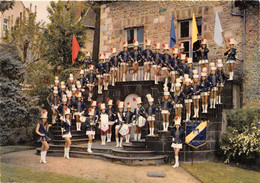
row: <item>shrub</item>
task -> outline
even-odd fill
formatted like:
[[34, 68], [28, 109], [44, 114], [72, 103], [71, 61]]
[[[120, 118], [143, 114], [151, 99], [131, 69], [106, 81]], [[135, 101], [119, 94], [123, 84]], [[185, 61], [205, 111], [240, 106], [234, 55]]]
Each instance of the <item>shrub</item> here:
[[220, 144], [222, 158], [223, 156], [225, 160], [225, 163], [234, 162], [244, 164], [256, 164], [260, 162], [258, 162], [260, 151], [260, 133], [259, 126], [260, 108], [244, 108], [246, 109], [241, 109], [231, 113], [227, 114], [228, 127], [226, 132], [222, 134]]

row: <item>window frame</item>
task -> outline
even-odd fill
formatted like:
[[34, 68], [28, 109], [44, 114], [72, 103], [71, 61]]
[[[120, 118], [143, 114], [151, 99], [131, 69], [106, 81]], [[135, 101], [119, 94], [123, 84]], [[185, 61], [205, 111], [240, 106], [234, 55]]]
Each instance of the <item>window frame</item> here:
[[[130, 30], [134, 30], [134, 39], [138, 41], [137, 38], [137, 29], [143, 29], [144, 32], [144, 27], [142, 26], [140, 27], [133, 27], [125, 28], [125, 40], [126, 40], [128, 44], [128, 48], [129, 52], [131, 50], [133, 50], [134, 46], [134, 44], [132, 43], [129, 44], [128, 41], [128, 31]], [[142, 51], [141, 47], [143, 47], [143, 50], [145, 45], [144, 41], [145, 39], [143, 34], [143, 42], [139, 42], [139, 47], [141, 52]]]
[[[189, 58], [191, 55], [193, 59], [193, 55], [192, 44], [192, 18], [189, 19], [184, 19], [178, 20], [178, 42], [180, 43], [187, 42], [188, 40], [189, 44]], [[189, 21], [189, 37], [183, 37], [182, 39], [181, 34], [181, 22], [185, 22], [183, 21]], [[203, 24], [202, 17], [196, 17], [196, 21], [198, 21], [200, 19], [202, 23], [201, 26], [201, 33], [202, 34], [198, 35], [198, 39], [201, 39], [203, 34], [203, 30], [202, 28]]]
[[[3, 31], [6, 31], [8, 29], [8, 25], [9, 19], [8, 18], [4, 18], [3, 21]], [[6, 23], [5, 21], [6, 19]]]

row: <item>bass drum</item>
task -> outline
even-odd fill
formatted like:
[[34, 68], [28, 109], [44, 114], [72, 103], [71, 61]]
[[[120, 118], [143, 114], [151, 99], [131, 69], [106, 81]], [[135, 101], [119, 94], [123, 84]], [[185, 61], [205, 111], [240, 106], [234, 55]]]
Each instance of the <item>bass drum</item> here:
[[122, 135], [120, 136], [125, 136], [129, 134], [129, 130], [128, 125], [124, 124], [123, 124], [120, 130], [118, 132]]

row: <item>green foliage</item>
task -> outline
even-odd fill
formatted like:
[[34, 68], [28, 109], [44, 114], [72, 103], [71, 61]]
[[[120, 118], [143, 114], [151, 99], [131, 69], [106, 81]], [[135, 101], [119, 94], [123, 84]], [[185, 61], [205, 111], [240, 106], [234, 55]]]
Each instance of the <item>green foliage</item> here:
[[24, 151], [27, 150], [34, 149], [34, 147], [32, 146], [24, 146], [18, 145], [14, 145], [12, 146], [0, 146], [0, 155], [12, 152]]
[[221, 137], [220, 147], [221, 149], [221, 156], [225, 158], [225, 163], [234, 162], [245, 164], [259, 164], [260, 145], [259, 147], [260, 141], [260, 132], [259, 128], [260, 110], [259, 108], [245, 108], [228, 114], [227, 117], [228, 123], [228, 127], [227, 132], [223, 133]]
[[18, 60], [17, 51], [15, 46], [0, 45], [0, 83], [1, 87], [0, 94], [0, 123], [1, 127], [0, 132], [1, 144], [12, 144], [23, 143], [32, 141], [33, 137], [33, 133], [32, 132], [39, 117], [40, 109], [34, 106], [35, 102], [32, 98], [26, 97], [21, 91], [21, 87], [19, 83], [23, 80], [24, 65]]
[[[82, 22], [84, 20], [82, 19], [78, 22], [79, 18], [77, 15], [77, 7], [70, 3], [59, 1], [56, 3], [52, 1], [47, 9], [49, 14], [49, 18], [51, 23], [47, 25], [47, 28], [45, 29], [44, 36], [46, 43], [45, 43], [47, 50], [45, 56], [46, 60], [54, 66], [54, 70], [56, 71], [58, 67], [65, 69], [72, 67], [72, 37], [74, 32], [80, 47], [83, 48], [84, 42], [86, 39], [86, 29]], [[80, 51], [73, 67], [77, 67], [82, 63], [77, 61], [84, 53]]]

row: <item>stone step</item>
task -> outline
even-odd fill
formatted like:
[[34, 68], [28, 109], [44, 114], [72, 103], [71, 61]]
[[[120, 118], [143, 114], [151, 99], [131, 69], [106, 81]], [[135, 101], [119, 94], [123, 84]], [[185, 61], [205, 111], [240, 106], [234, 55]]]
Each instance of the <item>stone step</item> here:
[[129, 144], [123, 144], [123, 150], [132, 151], [142, 151], [146, 150], [146, 146], [142, 144], [137, 145]]
[[116, 156], [127, 157], [151, 157], [157, 155], [155, 151], [129, 151], [118, 149], [113, 149], [112, 152], [112, 154]]
[[[70, 157], [81, 158], [91, 158], [102, 159], [117, 163], [121, 163], [129, 165], [157, 165], [162, 164], [169, 163], [170, 158], [169, 155], [157, 155], [150, 157], [126, 157], [118, 156], [110, 154], [100, 153], [93, 152], [93, 153], [84, 152], [72, 151], [71, 149], [70, 153]], [[47, 156], [52, 156], [63, 157], [64, 155], [64, 150], [48, 150]], [[41, 148], [37, 148], [35, 152], [39, 155], [41, 151]]]
[[145, 139], [140, 139], [142, 140], [131, 140], [132, 144], [135, 145], [141, 145], [145, 146], [146, 142]]
[[[87, 143], [88, 142], [88, 138], [74, 139], [72, 137], [71, 142], [73, 145], [84, 143]], [[65, 142], [65, 139], [55, 140], [57, 139], [53, 140], [53, 143], [57, 145], [62, 144], [66, 143]]]

